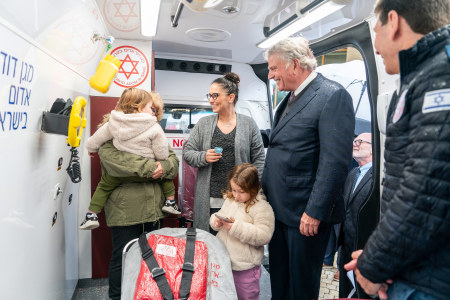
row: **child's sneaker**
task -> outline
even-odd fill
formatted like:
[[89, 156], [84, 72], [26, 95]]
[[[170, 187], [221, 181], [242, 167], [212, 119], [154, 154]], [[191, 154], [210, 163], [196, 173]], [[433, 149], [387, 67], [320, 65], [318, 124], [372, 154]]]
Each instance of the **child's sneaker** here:
[[180, 215], [181, 213], [181, 212], [177, 205], [175, 200], [166, 200], [164, 205], [162, 209], [162, 211], [170, 214]]
[[94, 213], [88, 213], [90, 212], [86, 213], [85, 220], [81, 223], [80, 228], [80, 229], [85, 230], [91, 230], [99, 227], [99, 224], [97, 215]]

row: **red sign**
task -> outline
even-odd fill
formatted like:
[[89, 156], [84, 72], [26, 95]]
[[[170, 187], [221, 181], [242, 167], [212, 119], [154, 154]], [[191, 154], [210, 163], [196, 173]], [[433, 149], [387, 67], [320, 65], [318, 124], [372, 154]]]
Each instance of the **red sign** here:
[[118, 73], [114, 81], [118, 85], [126, 88], [139, 86], [145, 81], [149, 73], [149, 64], [147, 59], [143, 52], [136, 48], [131, 46], [122, 46], [116, 48], [112, 50], [110, 54], [116, 57], [121, 61], [121, 65], [119, 69]]
[[167, 137], [169, 141], [170, 145], [172, 149], [182, 149], [183, 147], [184, 139], [181, 137]]

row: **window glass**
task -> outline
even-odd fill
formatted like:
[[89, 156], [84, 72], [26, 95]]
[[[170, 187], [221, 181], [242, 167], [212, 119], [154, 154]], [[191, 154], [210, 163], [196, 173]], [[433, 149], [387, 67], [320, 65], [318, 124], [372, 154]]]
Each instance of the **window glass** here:
[[270, 93], [273, 109], [275, 110], [278, 105], [284, 98], [289, 92], [287, 91], [279, 91], [277, 86], [275, 80], [271, 79], [269, 81], [270, 89]]
[[165, 132], [170, 133], [183, 133], [191, 124], [191, 127], [197, 123], [199, 119], [209, 114], [213, 113], [211, 108], [204, 107], [188, 106], [172, 106], [168, 105], [164, 107], [164, 114], [162, 119], [160, 123]]
[[358, 135], [364, 132], [371, 132], [371, 109], [370, 102], [368, 97], [367, 80], [365, 65], [362, 57], [359, 51], [352, 47], [348, 47], [317, 57], [318, 66], [316, 71], [328, 78], [341, 84], [350, 94], [352, 96], [355, 115], [355, 135]]

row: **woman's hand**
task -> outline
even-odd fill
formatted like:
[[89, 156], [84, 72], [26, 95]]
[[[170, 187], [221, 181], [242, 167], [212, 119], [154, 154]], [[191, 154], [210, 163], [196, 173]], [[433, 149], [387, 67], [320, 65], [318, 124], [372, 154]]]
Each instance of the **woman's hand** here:
[[214, 149], [208, 149], [206, 152], [206, 158], [205, 156], [206, 162], [211, 163], [216, 162], [222, 157], [222, 153], [216, 153]]
[[153, 173], [152, 176], [153, 179], [157, 179], [161, 177], [163, 173], [163, 169], [160, 162], [158, 161], [157, 162], [156, 161], [157, 167]]

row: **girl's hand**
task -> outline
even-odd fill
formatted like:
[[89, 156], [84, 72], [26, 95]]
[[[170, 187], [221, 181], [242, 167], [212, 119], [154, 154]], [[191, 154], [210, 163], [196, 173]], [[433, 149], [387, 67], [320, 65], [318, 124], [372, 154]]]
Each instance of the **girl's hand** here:
[[206, 156], [205, 158], [208, 163], [211, 163], [216, 162], [222, 157], [222, 153], [216, 153], [214, 149], [208, 149], [206, 152]]
[[233, 217], [229, 217], [232, 222], [232, 223], [225, 222], [221, 222], [223, 223], [223, 227], [228, 231], [230, 231], [230, 230], [232, 226], [235, 221], [235, 218]]
[[219, 219], [216, 217], [215, 216], [214, 225], [217, 229], [218, 228], [222, 227], [224, 222]]

